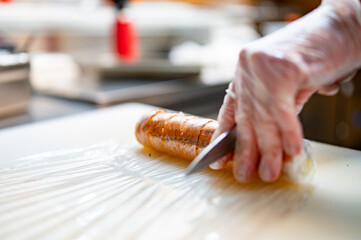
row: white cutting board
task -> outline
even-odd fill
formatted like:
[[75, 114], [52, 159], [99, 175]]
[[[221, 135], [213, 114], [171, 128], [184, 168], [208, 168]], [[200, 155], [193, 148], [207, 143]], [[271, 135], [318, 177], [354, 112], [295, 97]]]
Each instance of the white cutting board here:
[[[264, 184], [260, 182], [244, 185], [237, 183], [229, 173], [207, 170], [185, 179], [182, 175], [187, 164], [184, 160], [171, 158], [142, 147], [135, 142], [134, 127], [139, 117], [155, 107], [138, 104], [125, 104], [114, 107], [60, 119], [18, 127], [0, 131], [0, 239], [204, 239], [208, 240], [227, 239], [361, 239], [361, 152], [312, 142], [318, 167], [314, 179], [307, 184], [293, 185], [284, 183]], [[72, 148], [83, 148], [79, 150], [61, 152], [16, 160], [16, 158], [42, 152]], [[116, 141], [89, 148], [89, 145], [112, 139]]]

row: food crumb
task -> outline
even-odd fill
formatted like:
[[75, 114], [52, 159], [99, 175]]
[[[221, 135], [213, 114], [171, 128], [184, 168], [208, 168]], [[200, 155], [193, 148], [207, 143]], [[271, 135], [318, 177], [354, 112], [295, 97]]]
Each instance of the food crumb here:
[[151, 157], [151, 153], [149, 153], [149, 157]]
[[349, 164], [346, 165], [349, 166]]

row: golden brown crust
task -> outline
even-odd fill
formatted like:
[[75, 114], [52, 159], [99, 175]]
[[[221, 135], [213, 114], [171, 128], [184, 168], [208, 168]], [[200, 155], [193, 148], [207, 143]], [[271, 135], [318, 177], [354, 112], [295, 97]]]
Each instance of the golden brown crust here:
[[211, 120], [207, 119], [201, 118], [196, 117], [192, 117], [194, 118], [189, 119], [186, 123], [182, 128], [182, 133], [179, 140], [183, 144], [180, 144], [180, 149], [181, 157], [187, 159], [194, 159], [197, 155], [197, 146], [200, 133], [205, 124]]
[[204, 125], [200, 132], [197, 147], [197, 155], [209, 144], [213, 135], [215, 131], [218, 126], [218, 122], [214, 120], [212, 120], [210, 121]]
[[142, 144], [146, 146], [150, 146], [147, 139], [147, 134], [149, 126], [149, 123], [156, 114], [167, 112], [164, 110], [155, 110], [143, 116], [142, 117], [137, 124], [135, 134], [138, 141]]
[[181, 134], [181, 131], [182, 127], [186, 121], [190, 118], [192, 118], [190, 116], [186, 116], [183, 114], [177, 114], [176, 116], [168, 121], [165, 127], [162, 135], [164, 152], [165, 152], [173, 156], [181, 157], [181, 154], [179, 138]]
[[167, 122], [170, 118], [174, 117], [178, 114], [175, 113], [161, 112], [155, 115], [150, 119], [149, 123], [149, 127], [146, 133], [147, 139], [149, 146], [159, 151], [164, 152], [164, 150], [162, 146], [162, 134], [164, 130], [164, 127]]
[[217, 121], [183, 114], [184, 113], [170, 113], [164, 110], [159, 110], [151, 112], [141, 119], [136, 128], [136, 136], [139, 142], [144, 145], [173, 156], [180, 157], [191, 160], [193, 159], [208, 145], [215, 130], [218, 125]]

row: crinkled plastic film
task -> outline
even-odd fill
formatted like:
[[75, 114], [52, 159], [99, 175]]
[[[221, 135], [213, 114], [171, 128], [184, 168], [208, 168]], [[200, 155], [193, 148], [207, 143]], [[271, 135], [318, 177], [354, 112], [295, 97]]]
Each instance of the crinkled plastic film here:
[[172, 158], [143, 147], [139, 144], [119, 145], [115, 140], [83, 149], [79, 149], [46, 153], [24, 158], [9, 162], [0, 162], [0, 239], [204, 239], [208, 240], [225, 239], [240, 239], [239, 232], [243, 239], [263, 238], [267, 234], [274, 232], [280, 224], [285, 225], [283, 234], [277, 234], [278, 239], [289, 239], [287, 234], [295, 230], [286, 224], [298, 226], [298, 218], [291, 217], [284, 221], [278, 222], [293, 213], [301, 213], [313, 189], [310, 185], [302, 184], [296, 185], [282, 181], [272, 184], [257, 182], [245, 185], [236, 182], [230, 172], [205, 170], [189, 177], [184, 177], [184, 172], [189, 162], [185, 160]]
[[[212, 239], [238, 239], [234, 234], [234, 229], [243, 229], [242, 222], [247, 221], [247, 230], [244, 226], [243, 232], [250, 234], [272, 215], [280, 215], [302, 205], [311, 188], [297, 186], [284, 183], [266, 184], [258, 182], [248, 185], [243, 185], [236, 182], [230, 173], [206, 170], [196, 175], [185, 178], [184, 171], [189, 162], [185, 160], [171, 158], [166, 155], [144, 148], [138, 144], [123, 146], [114, 141], [82, 149], [46, 153], [0, 164], [0, 239]], [[286, 199], [293, 204], [283, 205], [275, 199]], [[259, 199], [265, 192], [269, 193], [266, 198]], [[278, 208], [277, 212], [273, 212], [273, 207]], [[234, 215], [234, 211], [242, 213]]]

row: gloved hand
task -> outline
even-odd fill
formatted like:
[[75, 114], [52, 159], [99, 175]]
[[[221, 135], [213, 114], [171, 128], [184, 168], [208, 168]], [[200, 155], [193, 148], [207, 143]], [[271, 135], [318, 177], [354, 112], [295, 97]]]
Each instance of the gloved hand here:
[[[302, 129], [297, 114], [312, 94], [320, 90], [327, 93], [335, 90], [340, 82], [351, 76], [361, 65], [361, 4], [359, 0], [326, 0], [316, 10], [276, 32], [249, 44], [240, 52], [239, 61], [234, 79], [230, 85], [219, 113], [219, 127], [212, 138], [215, 138], [225, 131], [230, 129], [236, 124], [237, 138], [233, 167], [235, 176], [238, 181], [245, 182], [251, 180], [258, 173], [263, 181], [274, 181], [279, 177], [285, 155], [294, 156], [300, 153], [302, 149]], [[220, 169], [229, 158], [225, 157], [211, 166], [215, 169]]]

